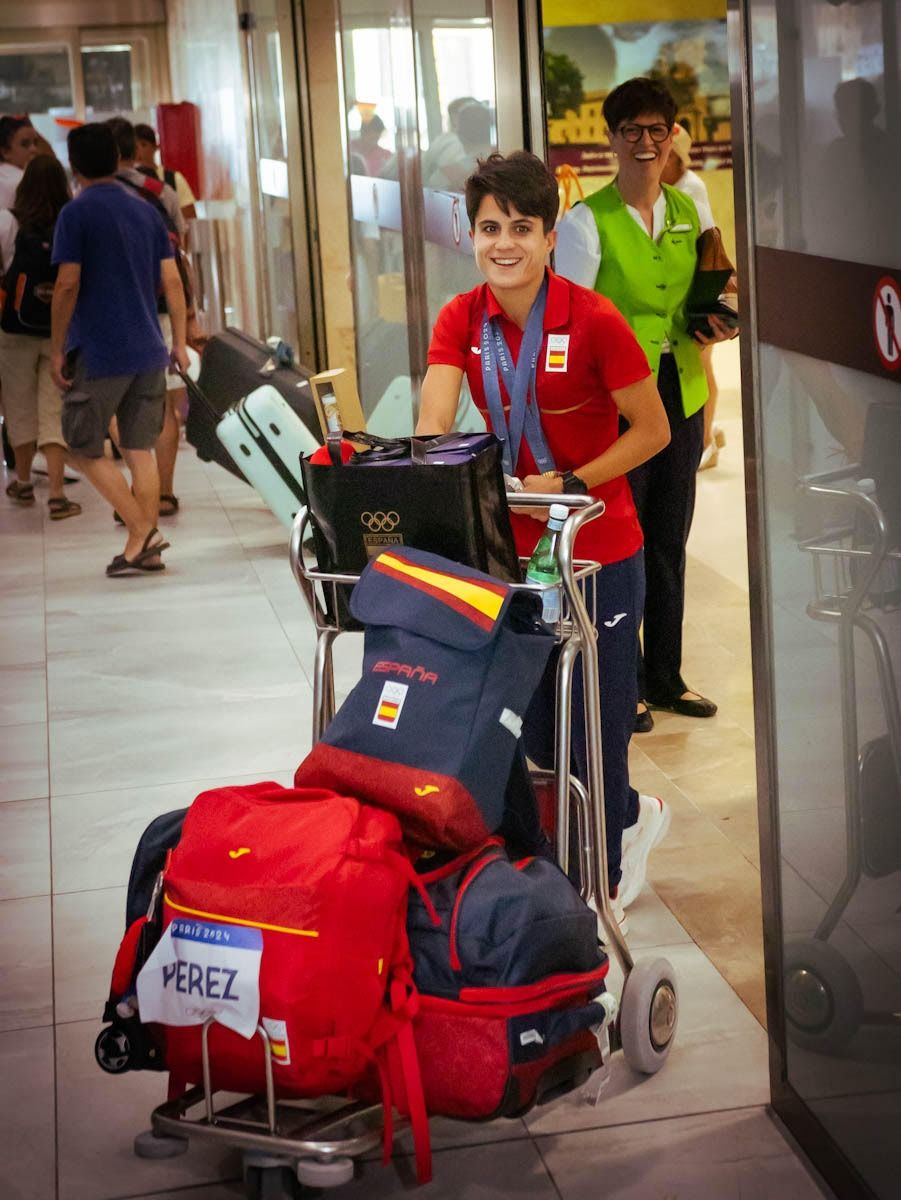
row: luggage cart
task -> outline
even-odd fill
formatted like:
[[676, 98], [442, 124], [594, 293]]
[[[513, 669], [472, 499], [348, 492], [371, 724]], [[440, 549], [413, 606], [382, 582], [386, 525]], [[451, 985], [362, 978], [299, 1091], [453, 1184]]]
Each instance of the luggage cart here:
[[[892, 593], [894, 579], [901, 576], [901, 551], [890, 548], [889, 523], [875, 496], [876, 488], [872, 479], [855, 480], [856, 467], [848, 467], [803, 478], [797, 486], [806, 496], [842, 506], [842, 518], [850, 511], [853, 519], [837, 519], [818, 534], [798, 543], [813, 558], [814, 598], [805, 609], [813, 620], [838, 625], [838, 635], [843, 771], [846, 823], [846, 866], [844, 878], [811, 937], [787, 943], [785, 950], [785, 1006], [788, 1035], [797, 1046], [820, 1053], [842, 1052], [863, 1024], [901, 1026], [901, 1013], [866, 1012], [860, 982], [844, 956], [829, 941], [864, 874], [875, 879], [901, 869], [901, 713], [888, 638], [873, 612], [886, 610], [886, 597]], [[859, 746], [854, 631], [863, 633], [874, 656], [887, 733]]]
[[[593, 620], [599, 563], [574, 560], [573, 551], [579, 528], [603, 513], [604, 503], [585, 496], [508, 495], [510, 507], [545, 507], [561, 502], [571, 510], [557, 543], [565, 602], [555, 635], [560, 644], [555, 721], [556, 763], [554, 772], [539, 772], [540, 779], [554, 779], [556, 792], [558, 860], [563, 871], [568, 869], [571, 806], [575, 804], [583, 897], [596, 908], [606, 943], [620, 963], [625, 980], [619, 1003], [610, 995], [606, 1026], [611, 1050], [621, 1048], [629, 1067], [648, 1075], [662, 1068], [673, 1042], [677, 1020], [677, 989], [674, 968], [663, 957], [635, 963], [610, 906], [605, 840], [598, 659], [593, 651], [596, 635]], [[215, 1107], [208, 1050], [208, 1021], [202, 1041], [203, 1085], [171, 1098], [152, 1113], [152, 1128], [136, 1138], [135, 1153], [145, 1157], [165, 1157], [185, 1152], [189, 1138], [214, 1139], [243, 1151], [248, 1195], [266, 1200], [280, 1200], [297, 1195], [297, 1184], [313, 1188], [339, 1186], [354, 1177], [354, 1159], [375, 1150], [382, 1140], [382, 1107], [329, 1096], [319, 1100], [284, 1100], [276, 1097], [267, 1036], [261, 1025], [257, 1031], [266, 1065], [266, 1094]], [[304, 508], [298, 514], [290, 536], [290, 564], [317, 631], [313, 686], [313, 741], [318, 741], [336, 710], [333, 662], [334, 641], [343, 631], [338, 589], [354, 586], [360, 576], [319, 571], [305, 563], [303, 549], [310, 517]], [[582, 656], [589, 777], [584, 783], [570, 774], [574, 668]], [[553, 585], [510, 585], [539, 592]]]

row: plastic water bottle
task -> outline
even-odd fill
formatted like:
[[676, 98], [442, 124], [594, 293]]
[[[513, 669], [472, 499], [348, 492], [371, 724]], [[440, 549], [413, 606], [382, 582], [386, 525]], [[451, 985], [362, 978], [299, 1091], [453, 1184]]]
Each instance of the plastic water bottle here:
[[549, 585], [542, 593], [542, 619], [546, 625], [556, 625], [561, 616], [562, 598], [561, 577], [556, 552], [559, 534], [568, 515], [567, 506], [553, 503], [550, 507], [547, 529], [540, 539], [529, 561], [526, 571], [526, 583]]

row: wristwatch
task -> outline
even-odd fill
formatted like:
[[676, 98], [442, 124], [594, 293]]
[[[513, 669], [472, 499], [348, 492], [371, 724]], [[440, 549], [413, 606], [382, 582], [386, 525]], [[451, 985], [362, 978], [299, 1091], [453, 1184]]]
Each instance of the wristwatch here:
[[575, 494], [584, 495], [588, 494], [589, 489], [584, 480], [572, 471], [566, 471], [559, 474], [562, 482], [564, 494]]

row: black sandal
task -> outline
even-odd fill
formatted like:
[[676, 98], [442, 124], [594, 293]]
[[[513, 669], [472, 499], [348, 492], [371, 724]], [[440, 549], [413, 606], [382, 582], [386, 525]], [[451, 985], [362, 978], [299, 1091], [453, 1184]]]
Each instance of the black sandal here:
[[82, 511], [82, 506], [76, 502], [71, 501], [66, 497], [53, 497], [48, 500], [48, 506], [50, 519], [56, 521], [79, 515]]
[[118, 554], [106, 567], [106, 576], [118, 576], [137, 572], [150, 573], [165, 570], [165, 564], [161, 560], [156, 563], [149, 563], [149, 559], [157, 557], [170, 546], [169, 542], [162, 539], [151, 544], [151, 539], [155, 536], [159, 536], [159, 529], [153, 528], [145, 539], [142, 548], [134, 558], [130, 560], [126, 558], [124, 554]]
[[162, 517], [168, 517], [176, 515], [180, 506], [178, 498], [172, 494], [160, 494], [160, 504], [167, 504], [166, 508], [159, 507], [159, 515]]

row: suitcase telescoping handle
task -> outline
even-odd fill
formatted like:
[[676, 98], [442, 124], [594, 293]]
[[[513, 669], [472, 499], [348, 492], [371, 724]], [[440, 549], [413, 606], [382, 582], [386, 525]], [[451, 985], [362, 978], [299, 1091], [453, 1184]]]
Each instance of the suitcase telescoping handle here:
[[218, 424], [224, 414], [217, 410], [196, 381], [179, 368], [175, 369], [185, 386], [190, 401], [196, 400]]

